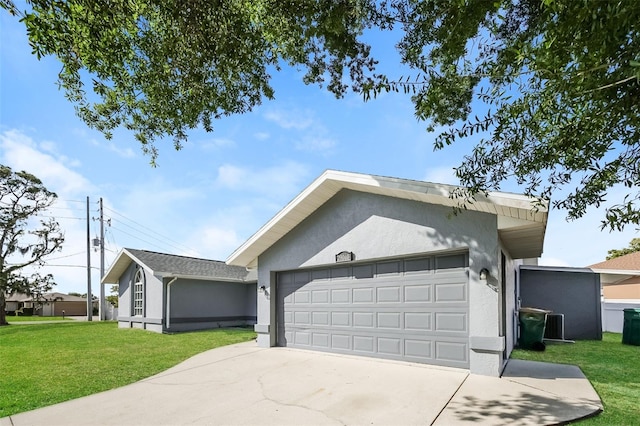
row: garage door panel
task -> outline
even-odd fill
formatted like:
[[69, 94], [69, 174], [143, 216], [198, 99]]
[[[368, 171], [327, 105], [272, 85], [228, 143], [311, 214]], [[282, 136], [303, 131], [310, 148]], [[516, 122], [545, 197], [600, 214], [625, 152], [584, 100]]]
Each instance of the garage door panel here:
[[467, 314], [463, 312], [456, 313], [452, 312], [437, 312], [434, 314], [435, 324], [435, 331], [442, 332], [454, 332], [467, 333]]
[[375, 354], [375, 341], [374, 337], [370, 336], [364, 336], [354, 335], [353, 338], [353, 347], [354, 351], [360, 352], [364, 352], [370, 354]]
[[351, 312], [337, 312], [333, 311], [335, 312], [331, 312], [331, 325], [338, 327], [347, 327], [351, 326]]
[[350, 303], [350, 291], [347, 289], [332, 289], [331, 292], [331, 303]]
[[346, 334], [331, 334], [331, 348], [335, 349], [346, 350], [351, 350], [351, 336]]
[[353, 327], [362, 327], [371, 328], [376, 325], [374, 313], [370, 312], [353, 312]]
[[375, 299], [374, 298], [374, 287], [366, 287], [364, 288], [355, 288], [352, 290], [353, 304], [362, 303], [373, 303]]
[[[279, 273], [277, 279], [278, 344], [282, 345], [347, 354], [351, 353], [369, 356], [457, 367], [468, 368], [468, 271], [458, 266], [466, 261], [466, 255], [438, 260], [432, 256], [310, 270]], [[446, 266], [444, 272], [433, 268], [438, 264]]]
[[432, 294], [431, 296], [433, 290], [432, 285], [417, 284], [415, 285], [404, 285], [404, 303], [419, 303], [430, 302], [432, 299]]
[[423, 340], [405, 339], [405, 356], [413, 358], [417, 358], [423, 360], [432, 358], [432, 342], [428, 340]]
[[405, 330], [429, 331], [432, 330], [432, 314], [427, 312], [404, 312], [404, 318]]
[[396, 286], [390, 287], [387, 286], [377, 287], [376, 295], [376, 299], [378, 303], [397, 303], [401, 302], [401, 291], [400, 287]]
[[467, 287], [465, 283], [452, 283], [450, 284], [438, 284], [434, 285], [435, 289], [435, 302], [465, 302], [467, 299]]
[[464, 363], [468, 362], [468, 345], [463, 343], [453, 342], [440, 341], [436, 342], [435, 351], [436, 359], [446, 361], [450, 361]]

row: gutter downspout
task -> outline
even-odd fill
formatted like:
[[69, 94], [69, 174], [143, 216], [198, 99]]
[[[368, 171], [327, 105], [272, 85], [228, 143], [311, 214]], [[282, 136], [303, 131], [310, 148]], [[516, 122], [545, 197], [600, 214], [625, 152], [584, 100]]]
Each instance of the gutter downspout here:
[[179, 277], [175, 276], [167, 284], [167, 293], [166, 314], [166, 325], [167, 331], [170, 327], [170, 312], [171, 290], [171, 286], [178, 278]]

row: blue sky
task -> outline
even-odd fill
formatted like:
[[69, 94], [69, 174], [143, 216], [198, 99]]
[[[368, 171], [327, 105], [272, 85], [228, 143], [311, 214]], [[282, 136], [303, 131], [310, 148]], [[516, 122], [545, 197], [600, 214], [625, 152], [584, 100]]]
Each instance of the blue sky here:
[[[159, 143], [158, 167], [152, 168], [131, 133], [119, 130], [109, 142], [98, 132], [91, 130], [75, 116], [74, 109], [55, 84], [60, 65], [52, 58], [37, 60], [30, 52], [23, 25], [3, 11], [0, 15], [0, 162], [17, 170], [27, 170], [37, 176], [60, 197], [51, 213], [59, 218], [67, 236], [63, 252], [53, 255], [45, 272], [52, 272], [58, 281], [57, 291], [86, 293], [86, 196], [90, 197], [90, 217], [97, 217], [98, 198], [104, 198], [105, 218], [112, 219], [105, 238], [107, 268], [122, 246], [223, 260], [327, 168], [443, 183], [456, 183], [452, 170], [472, 148], [472, 140], [436, 152], [432, 150], [435, 135], [425, 132], [426, 124], [416, 121], [409, 97], [401, 94], [385, 94], [367, 104], [353, 93], [340, 101], [316, 86], [305, 86], [298, 71], [289, 68], [274, 76], [275, 101], [268, 101], [248, 114], [220, 119], [214, 123], [215, 132], [192, 131], [183, 150], [176, 152], [169, 141]], [[593, 209], [581, 220], [566, 223], [564, 211], [550, 211], [542, 264], [582, 267], [604, 260], [608, 249], [626, 247], [632, 238], [640, 236], [637, 230], [631, 227], [621, 233], [601, 232], [598, 225], [603, 212]], [[393, 41], [387, 39], [382, 54], [396, 63], [389, 48]], [[91, 238], [98, 237], [99, 223], [90, 220]], [[93, 269], [93, 293], [98, 291], [98, 271]], [[99, 266], [98, 252], [92, 252], [92, 266]], [[519, 192], [517, 186], [505, 185], [503, 191]]]

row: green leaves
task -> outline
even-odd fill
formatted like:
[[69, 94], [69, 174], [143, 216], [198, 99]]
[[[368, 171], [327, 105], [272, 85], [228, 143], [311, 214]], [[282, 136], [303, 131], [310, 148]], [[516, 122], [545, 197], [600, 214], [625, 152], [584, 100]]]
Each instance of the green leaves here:
[[[153, 163], [159, 154], [155, 142], [170, 137], [178, 150], [191, 129], [200, 126], [212, 132], [215, 118], [244, 113], [275, 95], [270, 74], [285, 64], [303, 69], [305, 83], [322, 85], [339, 98], [351, 89], [369, 100], [386, 91], [411, 95], [417, 118], [426, 122], [428, 131], [444, 126], [445, 130], [435, 139], [436, 150], [470, 137], [476, 146], [455, 171], [471, 194], [498, 189], [505, 181], [516, 181], [524, 192], [541, 200], [556, 197], [553, 206], [566, 210], [568, 219], [580, 218], [589, 207], [610, 203], [602, 226], [618, 230], [629, 224], [640, 225], [639, 117], [640, 81], [640, 3], [580, 0], [565, 1], [509, 0], [450, 1], [384, 0], [301, 1], [277, 0], [171, 0], [100, 2], [85, 0], [31, 0], [31, 9], [22, 15], [10, 0], [0, 0], [0, 6], [23, 18], [34, 53], [40, 57], [54, 54], [63, 64], [58, 81], [80, 118], [109, 137], [117, 127], [130, 129]], [[362, 37], [366, 29], [401, 32], [397, 46], [402, 62], [416, 71], [403, 77], [375, 73], [376, 61]], [[629, 188], [628, 197], [619, 202], [606, 199], [608, 190], [620, 184]]]
[[[115, 129], [121, 127], [131, 130], [153, 163], [158, 155], [155, 142], [170, 136], [177, 150], [186, 139], [188, 130], [200, 126], [211, 132], [213, 120], [227, 115], [244, 113], [275, 95], [268, 70], [277, 69], [283, 63], [306, 68], [305, 82], [323, 84], [339, 98], [350, 88], [344, 78], [347, 74], [355, 91], [370, 81], [367, 73], [376, 63], [369, 55], [369, 46], [357, 40], [367, 25], [368, 1], [314, 2], [227, 0], [193, 0], [186, 3], [173, 0], [98, 2], [86, 0], [33, 0], [23, 18], [34, 52], [38, 57], [54, 55], [63, 63], [58, 82], [66, 97], [75, 105], [78, 116], [90, 126], [101, 131], [109, 138]], [[6, 9], [13, 10], [6, 0], [1, 4]]]

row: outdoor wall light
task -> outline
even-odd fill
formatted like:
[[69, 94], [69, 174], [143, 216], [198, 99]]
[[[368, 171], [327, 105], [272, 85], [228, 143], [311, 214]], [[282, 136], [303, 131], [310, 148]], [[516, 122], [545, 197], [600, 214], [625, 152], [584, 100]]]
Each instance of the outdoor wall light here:
[[259, 289], [264, 292], [265, 290], [266, 292], [266, 287], [265, 285], [261, 285]]
[[479, 276], [480, 280], [485, 280], [485, 281], [490, 277], [490, 273], [488, 269], [486, 268], [482, 268], [480, 271]]

